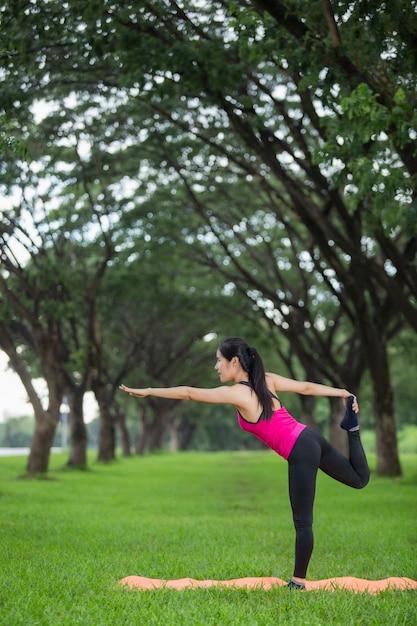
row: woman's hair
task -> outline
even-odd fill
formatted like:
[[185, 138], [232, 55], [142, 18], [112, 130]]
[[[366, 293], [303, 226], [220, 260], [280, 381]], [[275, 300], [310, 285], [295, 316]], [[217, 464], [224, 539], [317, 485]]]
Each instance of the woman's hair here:
[[266, 374], [263, 362], [258, 352], [255, 348], [249, 346], [247, 342], [240, 338], [236, 337], [230, 337], [222, 340], [217, 350], [230, 362], [234, 356], [237, 356], [244, 371], [248, 373], [250, 384], [256, 394], [263, 409], [263, 414], [265, 419], [269, 419], [272, 415], [273, 411], [273, 402], [271, 394], [266, 384]]

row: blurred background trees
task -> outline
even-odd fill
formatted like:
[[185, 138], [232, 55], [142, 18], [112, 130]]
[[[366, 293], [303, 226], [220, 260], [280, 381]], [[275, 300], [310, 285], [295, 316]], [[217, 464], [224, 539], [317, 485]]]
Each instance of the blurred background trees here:
[[[36, 424], [27, 471], [45, 471], [64, 396], [69, 399], [71, 431], [70, 465], [85, 466], [87, 438], [82, 401], [87, 392], [94, 392], [99, 408], [98, 455], [101, 460], [113, 459], [118, 428], [125, 452], [155, 450], [169, 442], [173, 449], [190, 446], [203, 408], [148, 401], [138, 405], [116, 393], [120, 381], [140, 385], [217, 384], [210, 370], [217, 337], [227, 334], [245, 335], [265, 353], [267, 366], [288, 375], [344, 387], [369, 399], [361, 414], [376, 433], [377, 470], [380, 475], [400, 475], [396, 413], [408, 400], [415, 360], [417, 319], [416, 94], [416, 19], [414, 3], [400, 1], [373, 7], [365, 1], [312, 3], [255, 1], [221, 2], [98, 2], [5, 2], [1, 10], [1, 122], [3, 131], [1, 177], [3, 207], [0, 212], [1, 277], [0, 346], [21, 378], [34, 409]], [[302, 398], [294, 411], [313, 427], [326, 428], [334, 444], [343, 449], [339, 427], [342, 403]], [[48, 401], [44, 407], [31, 382], [36, 375], [47, 381]], [[133, 443], [127, 427], [133, 410], [142, 424]], [[25, 146], [25, 156], [17, 155], [9, 138]]]

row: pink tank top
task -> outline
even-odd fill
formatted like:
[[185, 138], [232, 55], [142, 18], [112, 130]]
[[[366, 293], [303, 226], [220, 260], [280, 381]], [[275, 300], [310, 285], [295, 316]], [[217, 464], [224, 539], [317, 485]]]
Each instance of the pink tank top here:
[[284, 406], [279, 409], [274, 411], [270, 419], [260, 419], [255, 423], [249, 422], [242, 417], [239, 412], [237, 413], [239, 426], [244, 430], [253, 434], [271, 449], [287, 460], [299, 435], [307, 427], [293, 418], [287, 411]]

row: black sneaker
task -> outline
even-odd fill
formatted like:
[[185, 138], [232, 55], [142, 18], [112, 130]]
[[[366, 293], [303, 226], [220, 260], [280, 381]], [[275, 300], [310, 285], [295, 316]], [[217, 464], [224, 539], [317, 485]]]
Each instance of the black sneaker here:
[[301, 590], [305, 590], [306, 588], [304, 583], [300, 583], [293, 580], [290, 580], [288, 584], [286, 585], [285, 586], [290, 589]]

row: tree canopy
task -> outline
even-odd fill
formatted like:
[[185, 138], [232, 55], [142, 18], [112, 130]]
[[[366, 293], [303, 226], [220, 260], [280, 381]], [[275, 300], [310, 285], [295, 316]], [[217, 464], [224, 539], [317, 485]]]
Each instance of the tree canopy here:
[[[400, 473], [388, 350], [391, 339], [408, 329], [417, 330], [416, 81], [416, 2], [396, 1], [377, 6], [364, 0], [307, 3], [253, 0], [202, 2], [161, 1], [136, 3], [100, 0], [92, 2], [5, 2], [2, 8], [2, 87], [0, 102], [4, 122], [26, 146], [27, 159], [4, 158], [1, 181], [13, 218], [3, 215], [3, 224], [13, 238], [23, 210], [48, 214], [50, 232], [92, 237], [95, 249], [85, 248], [93, 278], [98, 257], [103, 268], [128, 252], [146, 259], [146, 248], [170, 250], [174, 256], [215, 275], [225, 294], [238, 294], [261, 319], [289, 372], [358, 390], [365, 369], [371, 377], [380, 474]], [[19, 272], [18, 265], [6, 266], [6, 272]]]

